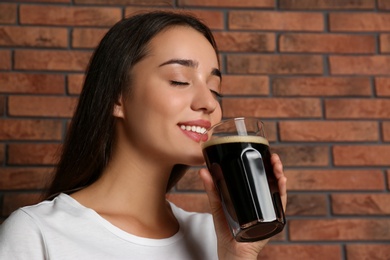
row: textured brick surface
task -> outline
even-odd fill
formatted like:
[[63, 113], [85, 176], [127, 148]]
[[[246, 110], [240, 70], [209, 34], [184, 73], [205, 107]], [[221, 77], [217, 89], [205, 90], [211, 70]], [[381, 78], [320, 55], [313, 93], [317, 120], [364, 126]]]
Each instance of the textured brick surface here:
[[390, 96], [390, 77], [379, 77], [375, 79], [376, 92], [378, 96], [382, 96], [386, 97]]
[[368, 219], [352, 218], [350, 219], [315, 220], [314, 219], [302, 220], [292, 220], [289, 222], [290, 238], [294, 241], [321, 241], [325, 240], [332, 241], [340, 241], [344, 240], [359, 241], [372, 241], [379, 240], [377, 241], [389, 240], [390, 236], [389, 229], [390, 219], [378, 218]]
[[332, 141], [336, 142], [341, 141], [379, 141], [378, 126], [377, 122], [367, 121], [351, 122], [329, 121], [324, 122], [322, 121], [285, 121], [279, 123], [280, 135], [280, 139], [283, 141], [314, 141], [327, 142]]
[[295, 12], [291, 12], [249, 11], [231, 11], [229, 14], [229, 29], [258, 30], [292, 31], [321, 31], [324, 27], [324, 23], [322, 15], [318, 13]]
[[330, 31], [347, 32], [375, 32], [390, 31], [390, 13], [386, 12], [372, 13], [365, 13], [361, 12], [353, 13], [335, 13], [337, 12], [329, 14], [329, 25]]
[[336, 1], [322, 0], [279, 0], [279, 5], [281, 9], [288, 9], [293, 10], [297, 9], [316, 10], [330, 10], [351, 9], [369, 9], [373, 10], [375, 7], [375, 0], [340, 0]]
[[17, 6], [16, 4], [6, 3], [0, 3], [0, 23], [5, 24], [13, 24], [16, 22], [17, 18]]
[[24, 28], [26, 27], [4, 26], [0, 26], [0, 46], [25, 46], [48, 47], [54, 47], [63, 48], [67, 46], [68, 36], [67, 30], [63, 28], [52, 28], [32, 27]]
[[59, 94], [64, 93], [64, 88], [65, 80], [64, 76], [57, 74], [40, 74], [18, 73], [0, 73], [0, 93], [9, 93], [32, 94]]
[[72, 117], [73, 113], [77, 100], [77, 98], [66, 97], [46, 96], [10, 96], [8, 106], [10, 115], [17, 116], [32, 116], [53, 117], [51, 116], [60, 117]]
[[[371, 85], [371, 80], [367, 77], [280, 77], [272, 80], [272, 93], [276, 96], [321, 96], [319, 97], [328, 96], [369, 96], [372, 94]], [[377, 85], [381, 85], [381, 83], [377, 83]], [[382, 89], [386, 87], [378, 87]]]
[[66, 25], [77, 26], [110, 26], [112, 25], [121, 18], [121, 10], [118, 8], [80, 7], [72, 7], [52, 5], [51, 6], [29, 5], [20, 5], [20, 20], [21, 24], [58, 25], [62, 26]]
[[31, 143], [17, 143], [8, 145], [8, 163], [12, 165], [52, 165], [57, 162], [58, 154], [59, 150], [61, 146], [55, 143], [39, 143], [35, 144]]
[[[287, 178], [288, 202], [286, 213], [287, 224], [283, 232], [273, 237], [257, 259], [322, 260], [388, 260], [390, 237], [390, 42], [390, 0], [249, 0], [245, 1], [193, 0], [20, 0], [0, 1], [0, 223], [17, 208], [37, 202], [51, 177], [84, 80], [84, 73], [95, 47], [111, 26], [122, 18], [140, 12], [158, 10], [189, 12], [203, 20], [213, 31], [220, 52], [219, 57], [223, 76], [221, 93], [224, 118], [239, 116], [257, 116], [264, 121], [271, 151], [280, 155]], [[189, 170], [168, 195], [168, 199], [187, 210], [202, 212], [210, 212], [208, 200], [198, 174], [199, 166]]]
[[284, 34], [280, 36], [279, 40], [280, 52], [298, 52], [305, 53], [309, 52], [316, 53], [374, 53], [376, 50], [376, 40], [374, 36], [370, 35], [364, 35], [320, 34], [321, 33], [315, 34], [305, 33], [307, 34]]
[[259, 8], [264, 7], [269, 8], [274, 7], [275, 3], [275, 0], [249, 0], [245, 1], [227, 0], [223, 1], [217, 0], [178, 0], [178, 5], [181, 6], [197, 6], [218, 7], [244, 7], [255, 8], [253, 7]]
[[0, 119], [0, 140], [61, 140], [62, 136], [62, 123], [57, 120], [50, 120], [30, 119], [26, 120], [18, 119]]
[[11, 68], [11, 52], [7, 50], [0, 50], [0, 69], [3, 70], [10, 70]]
[[332, 202], [332, 210], [335, 214], [344, 215], [386, 215], [390, 214], [390, 205], [388, 202], [390, 199], [390, 194], [353, 194], [347, 193], [349, 194], [334, 194], [331, 196]]
[[88, 62], [92, 52], [86, 51], [61, 51], [51, 50], [53, 51], [45, 50], [17, 50], [14, 55], [15, 63], [15, 68], [22, 70], [32, 70], [63, 71], [77, 71], [82, 72], [87, 68]]

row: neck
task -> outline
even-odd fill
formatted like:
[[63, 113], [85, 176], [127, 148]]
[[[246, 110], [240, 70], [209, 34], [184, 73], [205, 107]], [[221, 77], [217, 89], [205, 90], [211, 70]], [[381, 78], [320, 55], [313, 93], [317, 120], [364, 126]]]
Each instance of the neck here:
[[[71, 195], [85, 206], [93, 209], [102, 216], [118, 227], [135, 235], [146, 237], [157, 238], [170, 236], [176, 232], [178, 228], [178, 224], [166, 200], [166, 189], [173, 165], [165, 165], [160, 162], [163, 160], [155, 160], [128, 150], [116, 149], [110, 162], [103, 173], [100, 179], [91, 185]], [[163, 228], [161, 223], [164, 223]]]

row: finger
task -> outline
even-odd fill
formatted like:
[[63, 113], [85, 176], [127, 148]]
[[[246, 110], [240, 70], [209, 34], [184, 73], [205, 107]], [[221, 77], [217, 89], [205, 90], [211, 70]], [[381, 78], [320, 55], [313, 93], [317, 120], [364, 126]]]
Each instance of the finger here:
[[283, 166], [279, 156], [275, 153], [274, 152], [271, 156], [271, 164], [272, 164], [274, 169], [274, 173], [277, 178], [278, 179], [283, 176]]
[[275, 177], [277, 178], [279, 190], [283, 206], [284, 210], [286, 209], [287, 201], [287, 179], [283, 171], [283, 166], [279, 156], [276, 154], [272, 154], [271, 158], [271, 162], [273, 166]]
[[206, 193], [208, 197], [212, 215], [213, 215], [214, 223], [217, 235], [221, 239], [225, 241], [227, 238], [232, 239], [224, 214], [219, 194], [213, 182], [210, 172], [207, 169], [203, 168], [199, 171], [199, 175], [203, 182]]

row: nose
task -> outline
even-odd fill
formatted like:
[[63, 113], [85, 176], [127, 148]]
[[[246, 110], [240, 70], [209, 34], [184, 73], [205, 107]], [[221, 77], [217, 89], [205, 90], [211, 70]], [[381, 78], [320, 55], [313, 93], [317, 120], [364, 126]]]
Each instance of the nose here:
[[217, 99], [214, 95], [210, 90], [206, 84], [202, 85], [195, 86], [195, 94], [192, 103], [191, 108], [196, 111], [200, 110], [206, 112], [204, 113], [210, 114], [214, 112], [220, 105]]

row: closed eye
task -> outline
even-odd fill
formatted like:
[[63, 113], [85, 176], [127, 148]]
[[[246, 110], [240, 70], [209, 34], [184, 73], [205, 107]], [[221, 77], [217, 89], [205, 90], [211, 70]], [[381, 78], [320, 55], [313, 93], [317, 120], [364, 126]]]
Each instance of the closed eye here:
[[224, 96], [222, 94], [214, 90], [211, 90], [210, 88], [211, 93], [214, 95], [216, 96], [214, 97], [221, 98]]
[[171, 80], [170, 83], [171, 85], [178, 86], [185, 86], [190, 84], [188, 82], [174, 81]]

